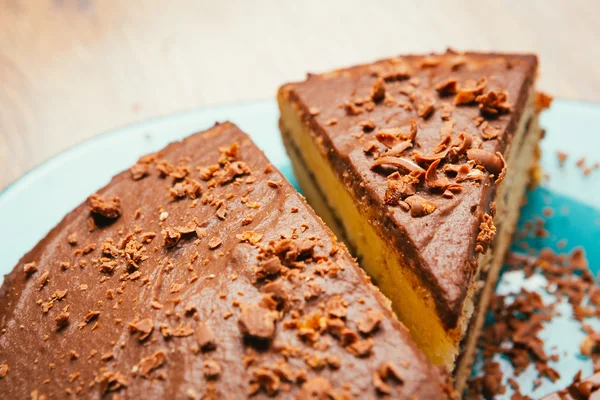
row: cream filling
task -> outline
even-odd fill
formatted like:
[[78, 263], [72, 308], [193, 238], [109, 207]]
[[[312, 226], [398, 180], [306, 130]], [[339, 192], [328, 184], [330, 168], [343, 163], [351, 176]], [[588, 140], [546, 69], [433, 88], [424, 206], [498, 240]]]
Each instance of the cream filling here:
[[[463, 314], [457, 328], [450, 330], [446, 329], [438, 315], [432, 295], [410, 265], [405, 265], [397, 254], [397, 250], [381, 239], [369, 221], [372, 217], [367, 209], [361, 208], [329, 164], [324, 149], [311, 131], [301, 122], [299, 111], [282, 96], [279, 98], [282, 117], [282, 133], [298, 179], [308, 200], [322, 217], [337, 234], [347, 240], [361, 260], [361, 264], [386, 296], [392, 301], [393, 308], [399, 318], [410, 330], [415, 341], [433, 363], [446, 366], [447, 370], [452, 370], [471, 316], [474, 309], [473, 299], [479, 288], [483, 287], [483, 282], [473, 284], [463, 308]], [[513, 142], [515, 146], [508, 151], [507, 161], [509, 165], [508, 174], [505, 180], [498, 190], [498, 215], [505, 208], [502, 193], [515, 174], [512, 165], [520, 147], [519, 143], [525, 135], [525, 122], [529, 117], [524, 116]], [[500, 266], [505, 251], [494, 245], [500, 251], [494, 251], [494, 260], [499, 259]], [[484, 267], [492, 261], [492, 255], [488, 253], [484, 259], [480, 260], [480, 265]], [[492, 288], [496, 278], [490, 269], [488, 284]], [[514, 223], [507, 221], [501, 225], [510, 227], [508, 237], [509, 241]], [[518, 204], [513, 212], [518, 216]], [[482, 297], [482, 303], [487, 305], [487, 301]], [[313, 175], [308, 171], [319, 171]], [[328, 188], [321, 192], [319, 188]], [[505, 236], [499, 230], [499, 236]], [[342, 216], [341, 222], [337, 217]]]

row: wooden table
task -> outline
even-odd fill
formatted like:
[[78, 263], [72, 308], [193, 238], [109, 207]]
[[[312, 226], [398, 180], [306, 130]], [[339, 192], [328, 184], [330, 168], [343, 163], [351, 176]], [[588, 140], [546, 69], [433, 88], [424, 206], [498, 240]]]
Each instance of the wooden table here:
[[443, 50], [449, 45], [458, 49], [536, 51], [541, 57], [541, 89], [559, 96], [600, 101], [600, 25], [597, 21], [600, 10], [600, 2], [579, 0], [502, 1], [484, 2], [480, 0], [379, 2], [324, 1], [305, 1], [91, 0], [0, 0], [0, 189], [51, 155], [91, 136], [134, 121], [216, 103], [272, 98], [281, 83], [302, 78], [307, 71], [318, 71], [407, 52]]

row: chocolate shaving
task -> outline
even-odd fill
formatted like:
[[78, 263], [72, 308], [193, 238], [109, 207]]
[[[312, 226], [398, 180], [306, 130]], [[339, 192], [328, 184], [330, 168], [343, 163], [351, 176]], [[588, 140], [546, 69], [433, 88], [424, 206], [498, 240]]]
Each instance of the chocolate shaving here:
[[477, 236], [477, 244], [475, 248], [475, 253], [485, 253], [492, 241], [496, 233], [496, 228], [493, 223], [493, 218], [489, 214], [485, 213], [483, 217], [483, 220], [480, 224], [480, 231]]
[[246, 335], [260, 339], [268, 339], [272, 338], [275, 332], [275, 320], [279, 317], [277, 313], [266, 308], [262, 307], [257, 304], [252, 305], [242, 305], [242, 311], [238, 322], [241, 330]]
[[153, 322], [150, 318], [146, 318], [129, 324], [129, 331], [132, 333], [138, 333], [138, 340], [143, 341], [150, 335], [154, 328]]
[[112, 197], [103, 197], [97, 194], [92, 194], [94, 195], [89, 196], [87, 200], [88, 206], [90, 207], [92, 214], [98, 215], [108, 219], [113, 220], [119, 218], [121, 214], [120, 198], [116, 196]]
[[440, 96], [446, 96], [454, 94], [456, 94], [458, 90], [458, 84], [456, 79], [454, 79], [450, 78], [437, 84], [435, 87], [436, 91], [438, 92]]
[[411, 174], [401, 175], [397, 172], [395, 172], [388, 177], [387, 182], [388, 187], [385, 196], [385, 202], [390, 205], [398, 205], [401, 200], [416, 193], [418, 182], [419, 184], [419, 179]]
[[375, 80], [375, 81], [371, 90], [370, 96], [371, 98], [374, 102], [378, 102], [384, 99], [385, 97], [386, 92], [385, 87], [385, 83], [384, 78], [380, 77]]
[[211, 327], [207, 323], [203, 323], [196, 329], [196, 334], [197, 340], [201, 350], [205, 351], [214, 350], [216, 347], [216, 339], [213, 331]]
[[425, 181], [427, 185], [431, 188], [436, 189], [440, 189], [444, 190], [450, 186], [451, 182], [445, 177], [439, 178], [437, 174], [437, 169], [440, 161], [439, 159], [432, 162], [427, 171], [425, 175]]
[[410, 207], [410, 215], [416, 218], [425, 216], [430, 214], [435, 211], [436, 207], [435, 203], [429, 201], [420, 196], [416, 195], [412, 195], [405, 199], [405, 201]]
[[482, 166], [489, 172], [497, 176], [505, 169], [505, 163], [500, 153], [498, 152], [495, 154], [490, 151], [482, 149], [468, 149], [467, 152], [467, 159], [472, 160], [477, 164]]
[[378, 310], [369, 310], [366, 314], [362, 319], [357, 322], [357, 326], [359, 331], [364, 334], [369, 334], [379, 327], [379, 326], [382, 321], [384, 316], [382, 312]]
[[487, 77], [483, 77], [476, 82], [471, 80], [466, 81], [464, 85], [460, 87], [454, 99], [454, 103], [458, 105], [462, 105], [469, 104], [475, 102], [477, 96], [482, 94], [487, 84]]
[[398, 168], [406, 172], [411, 173], [415, 172], [418, 173], [425, 173], [425, 170], [418, 165], [404, 158], [396, 157], [381, 157], [374, 161], [370, 168], [373, 170], [377, 167], [381, 166], [386, 165]]
[[246, 175], [251, 174], [251, 170], [245, 162], [241, 161], [236, 161], [229, 164], [225, 167], [225, 171], [223, 175], [217, 180], [220, 185], [224, 185], [232, 181], [237, 177]]
[[486, 121], [481, 125], [481, 135], [483, 139], [488, 140], [496, 139], [499, 135], [501, 132], [501, 130], [496, 128], [491, 125]]
[[137, 367], [140, 375], [146, 378], [150, 378], [150, 373], [154, 370], [160, 368], [165, 363], [167, 355], [167, 349], [160, 349], [148, 357], [142, 358]]
[[506, 92], [497, 92], [492, 90], [484, 94], [477, 96], [475, 100], [479, 105], [480, 112], [484, 115], [490, 117], [494, 117], [500, 114], [508, 113], [510, 110], [510, 105], [508, 102], [508, 96]]

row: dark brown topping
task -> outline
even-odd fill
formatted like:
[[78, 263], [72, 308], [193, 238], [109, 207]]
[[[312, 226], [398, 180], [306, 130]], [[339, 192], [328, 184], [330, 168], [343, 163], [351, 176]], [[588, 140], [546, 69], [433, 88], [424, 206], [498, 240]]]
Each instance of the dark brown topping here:
[[405, 199], [405, 201], [410, 207], [410, 212], [411, 216], [416, 218], [425, 216], [430, 214], [434, 212], [436, 208], [435, 203], [427, 200], [420, 196], [416, 195], [412, 195]]
[[116, 219], [120, 217], [121, 213], [120, 198], [116, 196], [112, 197], [103, 197], [97, 194], [92, 194], [94, 195], [89, 196], [87, 201], [92, 213], [109, 219]]
[[202, 350], [206, 351], [210, 350], [214, 350], [216, 347], [216, 339], [213, 331], [211, 327], [207, 323], [203, 323], [197, 328], [196, 333], [198, 344]]
[[242, 311], [238, 322], [241, 330], [246, 335], [260, 339], [271, 339], [275, 332], [275, 322], [278, 317], [278, 313], [272, 311], [257, 304], [251, 305], [241, 305]]
[[483, 77], [477, 81], [469, 80], [467, 81], [460, 87], [458, 92], [455, 97], [454, 102], [457, 105], [462, 105], [469, 104], [475, 102], [477, 96], [482, 94], [487, 84], [487, 77]]

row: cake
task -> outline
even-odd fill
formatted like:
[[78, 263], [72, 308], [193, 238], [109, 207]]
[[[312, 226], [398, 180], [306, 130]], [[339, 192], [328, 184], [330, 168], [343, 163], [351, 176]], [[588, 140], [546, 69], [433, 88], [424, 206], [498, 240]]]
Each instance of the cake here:
[[0, 293], [0, 392], [7, 398], [58, 398], [69, 397], [228, 399], [271, 397], [328, 399], [369, 398], [387, 394], [394, 398], [445, 398], [450, 394], [444, 373], [430, 364], [395, 317], [386, 300], [328, 228], [243, 132], [226, 122], [171, 145], [156, 154], [145, 156], [65, 217], [34, 249], [24, 256], [3, 282]]
[[581, 370], [574, 378], [572, 383], [567, 388], [543, 397], [543, 400], [575, 400], [600, 399], [600, 372], [596, 372], [595, 374], [584, 379], [581, 378]]
[[373, 281], [392, 302], [393, 310], [411, 332], [414, 340], [432, 362], [454, 372], [458, 389], [463, 388], [473, 360], [476, 339], [484, 320], [486, 308], [517, 220], [526, 187], [536, 173], [539, 139], [538, 112], [546, 98], [536, 97], [534, 83], [537, 71], [537, 57], [529, 54], [461, 53], [449, 51], [443, 54], [407, 55], [321, 74], [309, 74], [305, 81], [283, 85], [278, 94], [281, 133], [300, 185], [308, 201], [336, 234], [346, 243]]

